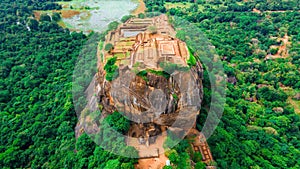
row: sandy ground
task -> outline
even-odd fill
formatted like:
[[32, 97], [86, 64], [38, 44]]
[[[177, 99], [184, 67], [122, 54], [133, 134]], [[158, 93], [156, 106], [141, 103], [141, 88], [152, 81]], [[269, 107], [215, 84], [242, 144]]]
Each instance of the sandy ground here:
[[34, 19], [35, 17], [38, 21], [40, 18], [41, 12], [37, 11], [34, 11]]
[[[144, 145], [139, 144], [139, 143], [137, 138], [127, 138], [130, 140], [127, 140], [127, 144], [136, 148], [139, 152], [140, 157], [154, 157], [165, 152], [164, 151], [163, 145], [167, 136], [165, 135], [160, 135], [162, 136], [158, 136], [155, 142], [155, 144], [151, 144], [147, 147], [148, 146]], [[157, 152], [158, 149], [158, 154]]]
[[[79, 15], [81, 12], [77, 10], [53, 10], [50, 12], [54, 12], [61, 13], [62, 18], [70, 18], [76, 15]], [[35, 18], [39, 20], [40, 19], [40, 15], [41, 15], [43, 11], [34, 11], [34, 14]]]
[[161, 169], [165, 166], [166, 162], [168, 159], [164, 154], [160, 154], [159, 157], [160, 158], [156, 158], [140, 159], [138, 160], [138, 164], [135, 165], [135, 168], [138, 169]]
[[139, 4], [139, 6], [137, 7], [138, 8], [131, 12], [133, 13], [130, 14], [137, 15], [140, 13], [144, 13], [146, 9], [146, 8], [145, 4], [143, 0], [138, 0]]
[[55, 12], [61, 13], [62, 18], [70, 18], [76, 15], [78, 15], [82, 12], [75, 10], [61, 10], [57, 11], [52, 11]]
[[163, 136], [159, 136], [156, 141], [155, 144], [152, 144], [148, 147], [144, 145], [141, 145], [134, 141], [132, 140], [128, 143], [135, 147], [139, 152], [140, 156], [151, 156], [151, 154], [157, 154], [152, 152], [152, 150], [156, 149], [160, 150], [157, 152], [159, 153], [158, 157], [142, 158], [138, 160], [138, 164], [135, 165], [135, 169], [161, 169], [165, 166], [166, 162], [169, 159], [165, 156], [163, 146], [164, 141], [165, 143], [166, 135], [161, 135]]
[[277, 47], [278, 46], [272, 46], [277, 48], [279, 49], [277, 53], [274, 55], [267, 55], [266, 58], [267, 59], [285, 58], [287, 58], [289, 56], [287, 48], [287, 46], [291, 44], [291, 42], [289, 42], [289, 37], [286, 33], [285, 36], [282, 38], [278, 38], [278, 40], [282, 41], [283, 44], [281, 46]]

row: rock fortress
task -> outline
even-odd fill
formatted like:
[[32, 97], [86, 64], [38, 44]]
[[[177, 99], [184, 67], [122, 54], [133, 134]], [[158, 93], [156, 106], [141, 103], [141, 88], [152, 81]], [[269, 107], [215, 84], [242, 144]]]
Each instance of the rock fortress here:
[[201, 63], [195, 59], [184, 41], [175, 38], [176, 33], [167, 16], [163, 14], [150, 18], [131, 18], [124, 23], [119, 25], [117, 29], [109, 32], [104, 43], [104, 48], [101, 52], [101, 58], [98, 64], [98, 71], [94, 79], [94, 85], [97, 101], [89, 104], [96, 104], [100, 107], [102, 119], [116, 111], [120, 112], [130, 120], [130, 127], [126, 135], [126, 144], [135, 147], [138, 151], [140, 159], [160, 158], [160, 155], [166, 151], [163, 145], [170, 131], [179, 138], [189, 137], [193, 139], [192, 146], [194, 150], [202, 153], [203, 161], [209, 166], [213, 159], [205, 138], [196, 128], [196, 118], [199, 113], [203, 92], [202, 84], [203, 70]]

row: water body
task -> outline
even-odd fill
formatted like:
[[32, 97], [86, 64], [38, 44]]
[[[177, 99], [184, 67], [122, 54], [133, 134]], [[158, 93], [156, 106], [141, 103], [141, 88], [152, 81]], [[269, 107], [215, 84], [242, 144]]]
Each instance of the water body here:
[[76, 15], [70, 18], [64, 18], [62, 19], [67, 28], [71, 29], [71, 30], [87, 32], [91, 31], [100, 32], [104, 30], [110, 22], [115, 21], [119, 21], [125, 15], [129, 15], [132, 10], [137, 9], [138, 3], [131, 0], [89, 0], [83, 1], [85, 0], [75, 0], [70, 2], [65, 3], [71, 8], [76, 9], [83, 9], [79, 15]]

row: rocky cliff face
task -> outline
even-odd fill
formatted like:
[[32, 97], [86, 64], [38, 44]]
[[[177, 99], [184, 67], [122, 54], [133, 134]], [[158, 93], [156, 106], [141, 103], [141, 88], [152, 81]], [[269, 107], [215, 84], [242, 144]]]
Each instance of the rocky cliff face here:
[[132, 122], [132, 126], [140, 126], [140, 128], [148, 128], [144, 125], [156, 126], [150, 131], [157, 134], [165, 127], [170, 127], [182, 130], [190, 128], [194, 124], [201, 105], [203, 91], [202, 90], [202, 73], [203, 71], [200, 63], [199, 63], [188, 71], [176, 71], [166, 77], [154, 72], [149, 71], [142, 76], [136, 75], [131, 69], [127, 67], [119, 70], [119, 77], [111, 82], [105, 80], [105, 72], [101, 66], [99, 68], [99, 72], [96, 77], [96, 86], [100, 86], [100, 89], [97, 94], [99, 100], [99, 104], [102, 109], [102, 115], [105, 116], [115, 111], [123, 112]]

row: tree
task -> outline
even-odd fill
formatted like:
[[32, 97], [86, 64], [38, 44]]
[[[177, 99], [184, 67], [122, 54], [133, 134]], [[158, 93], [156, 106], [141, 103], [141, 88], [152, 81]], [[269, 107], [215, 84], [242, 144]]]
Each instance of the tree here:
[[192, 12], [198, 12], [199, 9], [198, 4], [194, 3], [193, 5], [190, 5], [192, 6], [188, 9]]
[[132, 15], [126, 15], [121, 18], [121, 22], [125, 23], [125, 22], [129, 20], [129, 19], [135, 17]]
[[145, 14], [143, 13], [139, 13], [138, 16], [138, 18], [143, 19], [145, 18]]
[[177, 11], [175, 8], [171, 8], [169, 11], [170, 15], [175, 15]]
[[106, 169], [113, 169], [120, 168], [120, 161], [117, 159], [113, 159], [115, 160], [110, 160], [107, 162], [105, 167], [103, 168]]
[[190, 49], [189, 50], [189, 57], [187, 61], [187, 64], [191, 67], [196, 65], [197, 61], [194, 55]]
[[197, 163], [197, 162], [201, 162], [202, 160], [202, 156], [200, 152], [195, 152], [194, 154], [193, 161]]
[[130, 163], [122, 163], [121, 165], [121, 169], [134, 169], [134, 164]]
[[37, 23], [39, 22], [34, 19], [29, 19], [28, 21], [28, 25], [30, 28], [30, 29], [34, 30], [38, 30], [39, 23]]
[[51, 20], [50, 16], [48, 14], [44, 13], [43, 12], [40, 16], [40, 21], [45, 22], [43, 21], [47, 21], [50, 22]]
[[90, 156], [93, 152], [95, 148], [95, 144], [92, 140], [88, 135], [84, 133], [84, 134], [81, 135], [78, 139], [76, 143], [76, 150], [78, 151], [78, 155], [81, 157], [86, 157]]
[[130, 126], [130, 124], [129, 120], [120, 113], [115, 111], [115, 112], [110, 115], [108, 115], [105, 119], [112, 128], [119, 132], [124, 133], [128, 131]]
[[205, 163], [201, 162], [197, 162], [195, 166], [195, 169], [205, 169], [206, 167]]
[[279, 49], [280, 48], [271, 48], [270, 51], [271, 55], [273, 55], [277, 54], [277, 53]]
[[175, 151], [171, 152], [168, 156], [168, 157], [172, 163], [176, 164], [179, 163], [180, 159], [180, 158], [177, 152]]
[[55, 12], [52, 14], [52, 20], [57, 22], [61, 20], [61, 17], [59, 13]]
[[115, 64], [117, 59], [117, 57], [113, 57], [109, 59], [108, 60], [105, 66], [104, 67], [105, 72], [106, 70], [106, 74], [105, 76], [106, 80], [111, 81], [118, 77], [119, 76], [119, 72], [118, 68]]
[[112, 21], [114, 22], [109, 23], [108, 27], [108, 31], [114, 30], [117, 29], [117, 28], [119, 24], [120, 23], [116, 21]]
[[109, 51], [113, 49], [113, 45], [111, 43], [107, 43], [104, 48], [106, 51]]
[[287, 94], [283, 93], [285, 92], [281, 90], [276, 91], [274, 88], [267, 87], [263, 87], [259, 89], [258, 89], [257, 93], [257, 97], [260, 99], [264, 99], [268, 101], [286, 101], [287, 97]]

